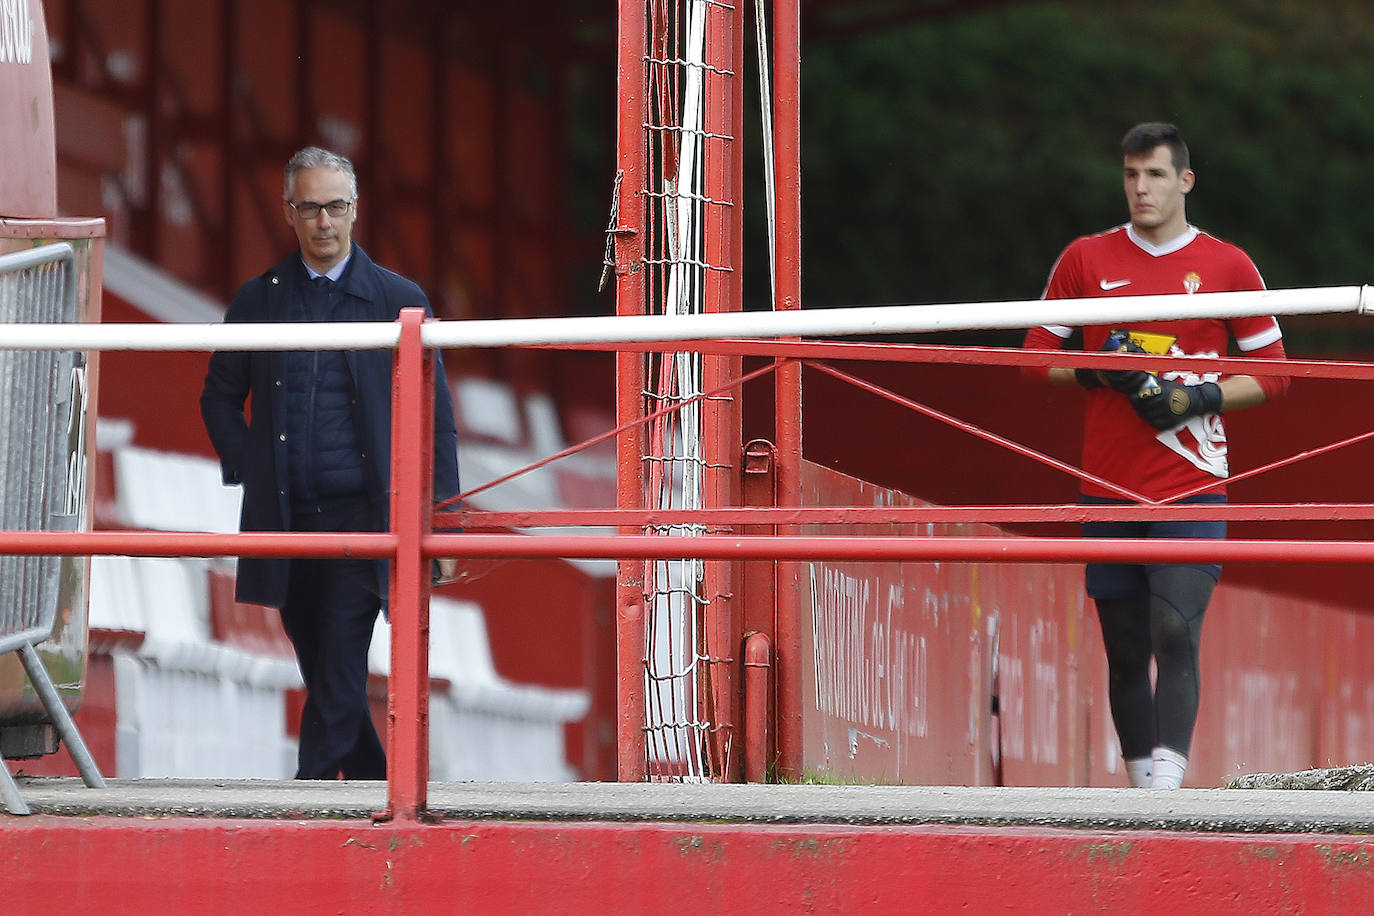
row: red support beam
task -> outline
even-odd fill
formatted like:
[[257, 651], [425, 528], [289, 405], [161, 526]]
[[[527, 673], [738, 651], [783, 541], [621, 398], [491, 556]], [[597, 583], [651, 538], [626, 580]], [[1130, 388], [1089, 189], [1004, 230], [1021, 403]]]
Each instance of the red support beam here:
[[[617, 426], [613, 429], [512, 472], [461, 493], [449, 502], [459, 502], [559, 459], [583, 450], [594, 444], [616, 437], [619, 444], [624, 442], [621, 436], [627, 433], [643, 437], [645, 425], [653, 420], [678, 411], [688, 404], [706, 400], [714, 396], [742, 386], [746, 382], [772, 371], [774, 367], [770, 365], [758, 369], [713, 388], [709, 387], [701, 393], [685, 400], [659, 408], [647, 414], [638, 409], [617, 417]], [[642, 385], [633, 385], [621, 378], [619, 384], [626, 394], [637, 404], [642, 394]], [[641, 497], [634, 503], [639, 507], [643, 501]], [[639, 455], [642, 462], [644, 453]]]
[[604, 536], [512, 535], [468, 533], [460, 535], [431, 535], [423, 542], [426, 553], [473, 557], [668, 558], [809, 560], [1042, 563], [1118, 562], [1147, 563], [1245, 563], [1374, 564], [1374, 540], [1248, 540], [1015, 537], [787, 536], [712, 535], [670, 539], [654, 536]]
[[[801, 274], [801, 89], [800, 0], [781, 0], [774, 5], [773, 46], [773, 137], [775, 181], [776, 257], [774, 282], [776, 310], [799, 310], [802, 305]], [[777, 609], [774, 680], [776, 694], [778, 775], [788, 778], [800, 777], [801, 749], [801, 646], [799, 593], [802, 569], [794, 563], [780, 563], [777, 575]], [[775, 441], [777, 448], [778, 506], [789, 507], [801, 506], [802, 418], [801, 365], [790, 361], [778, 367], [775, 384]], [[794, 533], [794, 529], [784, 525], [779, 534]]]
[[147, 153], [142, 165], [143, 196], [134, 220], [137, 234], [135, 244], [142, 255], [155, 263], [161, 259], [161, 224], [163, 217], [162, 166], [172, 160], [167, 118], [162, 104], [166, 78], [166, 62], [163, 44], [164, 29], [162, 0], [148, 0], [145, 10], [146, 46], [145, 81], [141, 89], [141, 104], [145, 125]]
[[[360, 184], [368, 189], [367, 220], [375, 228], [387, 227], [395, 224], [394, 189], [394, 171], [388, 167], [383, 112], [387, 103], [383, 88], [383, 56], [385, 41], [379, 0], [364, 0], [362, 7], [362, 32], [370, 38], [364, 42], [363, 61], [362, 148], [363, 162], [358, 164], [361, 171]], [[381, 260], [386, 263], [402, 262], [407, 254], [402, 245], [396, 244], [394, 235], [374, 232], [368, 244], [382, 252]]]
[[[642, 352], [690, 352], [838, 361], [1007, 366], [1056, 366], [1102, 369], [1139, 367], [1138, 356], [1107, 352], [976, 347], [921, 344], [892, 344], [804, 339], [721, 338], [658, 342], [625, 341], [598, 343], [517, 344], [538, 349], [611, 350]], [[1274, 360], [1239, 357], [1216, 357], [1151, 355], [1152, 367], [1166, 369], [1303, 378], [1374, 380], [1374, 363], [1356, 361], [1297, 359]]]
[[[1083, 562], [1368, 564], [1374, 562], [1374, 540], [1147, 539], [1058, 537], [964, 537], [711, 535], [673, 539], [644, 535], [552, 535], [466, 533], [430, 534], [419, 539], [419, 557], [588, 558], [669, 558], [874, 561], [1079, 563]], [[0, 531], [0, 553], [18, 555], [236, 556], [328, 556], [387, 557], [402, 549], [400, 534], [214, 534], [104, 530], [88, 532]]]
[[238, 3], [234, 0], [220, 0], [219, 11], [220, 48], [219, 107], [217, 122], [219, 150], [218, 214], [210, 231], [214, 238], [207, 259], [213, 289], [227, 292], [232, 290], [241, 276], [237, 266], [240, 257], [238, 223], [236, 217], [238, 177], [243, 165], [238, 147], [239, 95], [237, 90], [239, 46]]
[[297, 134], [294, 145], [303, 145], [299, 140], [312, 140], [316, 132], [317, 109], [314, 100], [315, 81], [312, 79], [315, 67], [315, 44], [313, 40], [314, 0], [295, 0], [295, 27], [294, 42], [299, 51], [294, 62], [294, 122]]
[[223, 534], [129, 530], [99, 530], [80, 532], [41, 531], [0, 531], [0, 553], [16, 555], [98, 555], [172, 557], [190, 556], [319, 557], [339, 556], [343, 553], [359, 557], [389, 557], [393, 555], [396, 541], [394, 535], [385, 533], [334, 533], [258, 532]]
[[428, 34], [430, 97], [428, 126], [429, 134], [429, 186], [436, 198], [436, 205], [428, 208], [429, 229], [434, 248], [427, 288], [432, 291], [432, 304], [435, 314], [441, 318], [458, 318], [450, 294], [450, 279], [446, 266], [456, 258], [453, 214], [458, 210], [457, 191], [451, 178], [453, 171], [449, 132], [448, 55], [444, 52], [449, 37], [450, 5], [445, 2], [431, 2], [427, 11], [432, 20]]
[[[661, 527], [700, 524], [712, 527], [845, 524], [850, 525], [879, 525], [949, 523], [1009, 524], [1200, 519], [1240, 522], [1313, 521], [1341, 522], [1374, 520], [1374, 505], [1358, 503], [1264, 504], [1225, 503], [1092, 504], [856, 506], [850, 505], [783, 507], [755, 502], [750, 490], [757, 492], [772, 482], [768, 480], [746, 491], [746, 506], [693, 510], [667, 509], [608, 509], [487, 511], [471, 510], [435, 514], [437, 528], [462, 528], [466, 530], [613, 525], [639, 527]], [[746, 530], [740, 533], [758, 534], [771, 532]]]
[[[644, 232], [645, 207], [642, 192], [647, 173], [646, 144], [647, 103], [646, 94], [647, 17], [645, 0], [621, 0], [619, 6], [616, 222], [610, 229], [614, 243], [614, 268], [616, 275], [616, 311], [618, 315], [640, 315], [645, 307]], [[619, 781], [643, 781], [647, 768], [644, 704], [645, 633], [643, 563], [621, 558], [618, 568], [616, 592], [617, 688], [617, 767]], [[617, 506], [628, 510], [644, 507], [644, 476], [645, 434], [642, 398], [647, 358], [641, 353], [617, 353]], [[640, 529], [622, 528], [623, 535], [635, 534]]]
[[[704, 127], [709, 136], [700, 141], [700, 154], [705, 159], [705, 195], [711, 202], [704, 206], [706, 261], [704, 311], [710, 313], [742, 312], [743, 158], [743, 4], [708, 7], [705, 48], [708, 68], [703, 72]], [[710, 773], [722, 781], [738, 781], [742, 773], [738, 728], [741, 704], [737, 683], [740, 638], [730, 561], [707, 561], [703, 581], [705, 651], [708, 661], [699, 715], [714, 728], [709, 739]], [[739, 461], [742, 435], [741, 388], [736, 388], [727, 397], [705, 400], [702, 405], [705, 468], [703, 502], [708, 508], [738, 504], [740, 488]], [[707, 390], [720, 388], [741, 375], [741, 357], [729, 355], [702, 357], [702, 387]]]
[[401, 336], [394, 363], [392, 419], [391, 530], [396, 542], [396, 554], [390, 565], [391, 681], [388, 702], [388, 818], [409, 821], [420, 819], [426, 812], [428, 773], [428, 673], [430, 562], [422, 551], [422, 534], [431, 530], [433, 459], [434, 360], [421, 346], [420, 331], [425, 311], [409, 307], [401, 311]]

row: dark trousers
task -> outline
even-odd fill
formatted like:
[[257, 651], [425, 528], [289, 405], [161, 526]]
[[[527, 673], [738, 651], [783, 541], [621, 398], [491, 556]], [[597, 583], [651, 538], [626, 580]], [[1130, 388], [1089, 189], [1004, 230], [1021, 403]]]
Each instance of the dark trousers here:
[[[301, 715], [297, 779], [336, 779], [341, 772], [345, 779], [386, 779], [386, 754], [372, 721], [367, 695], [367, 655], [380, 602], [377, 593], [377, 561], [360, 559], [294, 559], [291, 563], [287, 600], [281, 610], [282, 622], [295, 650], [306, 689], [306, 701]], [[294, 530], [368, 530], [360, 517], [335, 512], [303, 516], [297, 513], [293, 521]]]

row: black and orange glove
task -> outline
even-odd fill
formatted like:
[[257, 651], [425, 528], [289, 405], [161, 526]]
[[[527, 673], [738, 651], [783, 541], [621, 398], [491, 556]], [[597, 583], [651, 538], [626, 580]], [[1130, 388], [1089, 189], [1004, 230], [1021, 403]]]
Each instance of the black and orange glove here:
[[[1118, 392], [1133, 396], [1151, 381], [1151, 375], [1141, 370], [1122, 369], [1098, 370], [1080, 368], [1075, 370], [1075, 379], [1081, 386], [1088, 388], [1109, 387]], [[1136, 343], [1127, 339], [1123, 341], [1114, 335], [1109, 336], [1102, 349], [1106, 351], [1117, 351], [1142, 354], [1147, 352]]]
[[1160, 379], [1157, 385], [1142, 390], [1130, 397], [1130, 402], [1138, 415], [1157, 429], [1163, 430], [1175, 427], [1191, 417], [1220, 412], [1222, 408], [1223, 395], [1220, 386], [1213, 381], [1190, 386], [1174, 381]]

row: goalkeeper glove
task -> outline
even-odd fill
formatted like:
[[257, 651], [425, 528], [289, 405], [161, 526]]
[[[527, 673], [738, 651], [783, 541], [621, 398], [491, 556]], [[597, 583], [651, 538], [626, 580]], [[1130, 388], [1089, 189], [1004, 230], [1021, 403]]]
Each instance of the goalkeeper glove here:
[[1130, 402], [1140, 417], [1157, 429], [1163, 430], [1176, 427], [1188, 418], [1221, 411], [1223, 398], [1220, 386], [1214, 382], [1205, 382], [1199, 385], [1189, 386], [1170, 380], [1159, 380], [1158, 386], [1145, 389], [1130, 397]]
[[[1082, 386], [1089, 389], [1105, 386], [1123, 394], [1134, 395], [1152, 382], [1152, 374], [1139, 370], [1122, 369], [1098, 370], [1080, 368], [1075, 370], [1075, 380]], [[1146, 352], [1141, 346], [1128, 338], [1124, 339], [1116, 333], [1108, 337], [1102, 348], [1105, 351], [1115, 351], [1142, 354]]]

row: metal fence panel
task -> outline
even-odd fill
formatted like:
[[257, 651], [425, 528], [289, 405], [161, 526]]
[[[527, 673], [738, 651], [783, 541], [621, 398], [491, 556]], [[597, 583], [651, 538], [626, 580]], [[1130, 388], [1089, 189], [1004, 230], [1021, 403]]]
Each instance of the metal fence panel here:
[[[85, 451], [80, 448], [83, 424], [77, 410], [85, 388], [85, 354], [72, 351], [0, 351], [0, 403], [5, 415], [5, 434], [0, 437], [0, 528], [8, 530], [74, 530], [80, 517], [84, 494], [77, 491], [85, 477], [79, 470]], [[60, 244], [39, 264], [28, 251], [0, 257], [0, 322], [38, 322], [69, 323], [78, 320], [74, 257], [70, 246]], [[61, 600], [64, 560], [59, 557], [0, 557], [0, 651], [10, 650], [36, 632], [39, 640], [51, 634]]]

